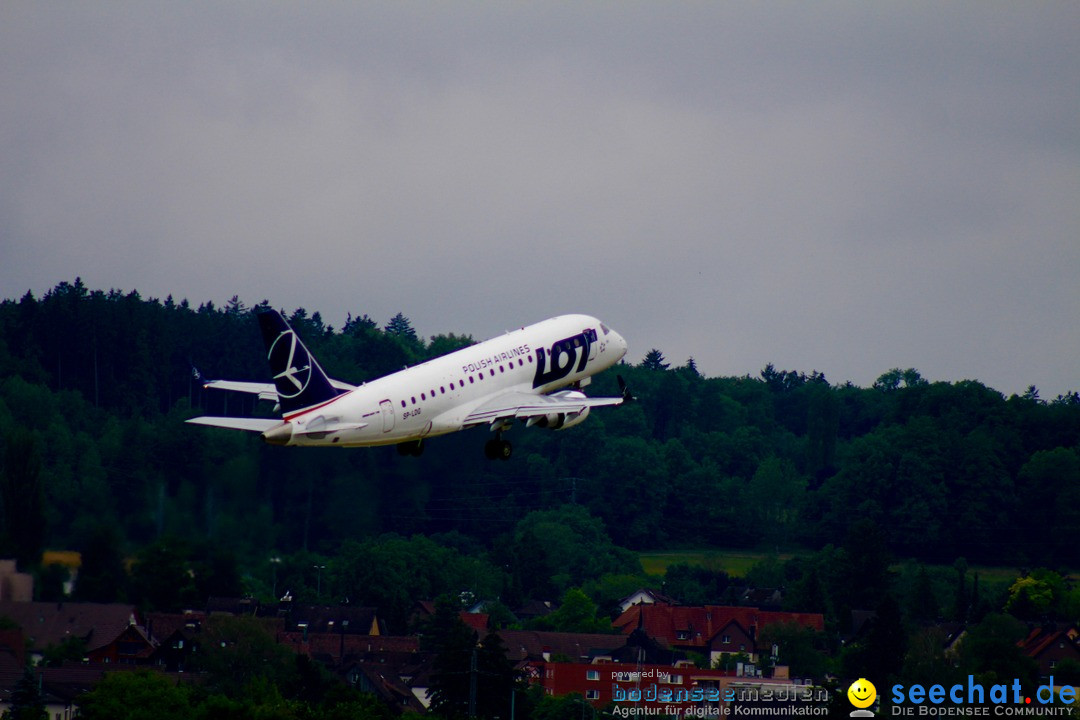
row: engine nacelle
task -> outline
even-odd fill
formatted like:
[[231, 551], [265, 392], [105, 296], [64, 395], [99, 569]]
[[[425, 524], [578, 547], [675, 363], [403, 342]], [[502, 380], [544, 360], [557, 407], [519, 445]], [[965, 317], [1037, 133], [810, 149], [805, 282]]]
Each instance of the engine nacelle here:
[[568, 428], [578, 424], [585, 420], [589, 413], [590, 408], [586, 407], [581, 412], [569, 413], [549, 413], [545, 415], [534, 417], [528, 421], [527, 426], [536, 426], [554, 430], [559, 430]]
[[578, 413], [572, 413], [564, 415], [562, 423], [558, 429], [566, 429], [579, 424], [585, 420], [588, 416], [591, 408], [587, 407]]

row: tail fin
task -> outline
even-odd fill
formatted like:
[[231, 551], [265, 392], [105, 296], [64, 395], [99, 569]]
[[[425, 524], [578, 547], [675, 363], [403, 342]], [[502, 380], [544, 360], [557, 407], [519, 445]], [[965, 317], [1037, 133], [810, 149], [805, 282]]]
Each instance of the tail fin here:
[[258, 313], [258, 320], [267, 351], [268, 359], [283, 415], [313, 407], [325, 403], [342, 393], [332, 384], [317, 362], [310, 354], [294, 331], [277, 310], [268, 310]]

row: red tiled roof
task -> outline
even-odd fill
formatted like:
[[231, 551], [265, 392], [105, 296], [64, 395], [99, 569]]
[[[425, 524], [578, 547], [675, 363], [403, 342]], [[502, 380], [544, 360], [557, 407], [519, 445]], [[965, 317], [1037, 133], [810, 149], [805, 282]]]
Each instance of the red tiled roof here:
[[469, 627], [481, 634], [485, 634], [488, 627], [489, 615], [486, 613], [471, 613], [463, 611], [460, 614], [461, 620]]
[[1017, 644], [1028, 657], [1037, 658], [1055, 643], [1061, 642], [1067, 645], [1073, 645], [1075, 649], [1080, 650], [1075, 643], [1076, 632], [1074, 628], [1056, 631], [1047, 631], [1041, 628], [1034, 628], [1025, 639], [1021, 640]]
[[648, 636], [670, 645], [706, 648], [718, 632], [734, 620], [749, 631], [760, 632], [765, 626], [784, 623], [793, 623], [820, 631], [824, 630], [824, 616], [817, 613], [795, 613], [775, 611], [766, 611], [751, 607], [711, 606], [694, 607], [654, 605], [636, 605], [629, 608], [613, 622], [613, 626], [625, 634], [633, 632], [640, 624]]

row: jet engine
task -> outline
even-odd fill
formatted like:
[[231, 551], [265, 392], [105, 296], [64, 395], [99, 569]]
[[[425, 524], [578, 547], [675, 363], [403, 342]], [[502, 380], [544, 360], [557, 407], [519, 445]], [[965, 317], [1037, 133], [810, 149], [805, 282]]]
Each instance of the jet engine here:
[[571, 413], [551, 413], [544, 415], [534, 417], [528, 421], [527, 425], [541, 427], [554, 430], [560, 430], [569, 428], [579, 424], [585, 420], [589, 413], [591, 408], [585, 407], [582, 411]]

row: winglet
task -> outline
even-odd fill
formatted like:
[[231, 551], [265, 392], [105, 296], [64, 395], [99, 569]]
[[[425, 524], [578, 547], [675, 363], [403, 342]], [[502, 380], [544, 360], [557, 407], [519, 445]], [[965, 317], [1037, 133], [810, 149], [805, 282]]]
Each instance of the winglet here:
[[636, 401], [636, 397], [631, 394], [625, 381], [621, 375], [617, 375], [617, 379], [620, 389], [623, 401], [627, 403]]

